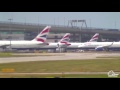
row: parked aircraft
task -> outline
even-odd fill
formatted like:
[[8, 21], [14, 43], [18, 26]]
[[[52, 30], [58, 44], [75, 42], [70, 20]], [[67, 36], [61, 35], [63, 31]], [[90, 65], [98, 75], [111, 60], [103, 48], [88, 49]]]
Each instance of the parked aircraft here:
[[[41, 49], [53, 49], [58, 51], [61, 52], [61, 50], [64, 51], [62, 50], [66, 51], [66, 49], [78, 49], [78, 46], [82, 43], [72, 43], [68, 42], [70, 41], [70, 33], [66, 33], [62, 39], [57, 43], [49, 43], [49, 45], [47, 46], [41, 47]], [[97, 40], [99, 35], [97, 32], [90, 40], [89, 42], [92, 42]], [[87, 41], [86, 43], [88, 43]]]
[[81, 49], [93, 49], [97, 51], [101, 51], [106, 50], [104, 51], [115, 50], [120, 50], [120, 42], [91, 42], [86, 44], [84, 43], [79, 45], [78, 47]]
[[33, 49], [38, 49], [36, 48], [41, 47], [49, 44], [46, 42], [46, 40], [50, 30], [51, 26], [46, 26], [33, 40], [29, 41], [0, 41], [0, 47], [4, 49], [8, 48], [12, 49], [23, 50], [30, 49], [28, 50]]
[[61, 52], [61, 49], [64, 48], [65, 48], [70, 45], [69, 40], [70, 40], [69, 36], [70, 38], [70, 33], [66, 33], [60, 41], [56, 43], [51, 43], [53, 42], [49, 43], [49, 45], [41, 47], [40, 49], [53, 49], [58, 51]]
[[88, 42], [86, 43], [82, 43], [77, 47], [80, 49], [92, 49], [97, 51], [101, 51], [105, 50], [106, 51], [113, 50], [117, 51], [120, 50], [120, 42]]
[[96, 42], [98, 40], [99, 34], [100, 33], [96, 33], [88, 42], [82, 43], [69, 43], [72, 44], [68, 46], [67, 49], [79, 49], [78, 46], [82, 44], [86, 44], [90, 42]]

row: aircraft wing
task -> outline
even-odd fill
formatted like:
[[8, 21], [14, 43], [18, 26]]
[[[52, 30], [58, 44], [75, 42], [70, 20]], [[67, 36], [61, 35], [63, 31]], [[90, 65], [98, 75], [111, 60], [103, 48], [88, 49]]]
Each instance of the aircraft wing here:
[[42, 44], [46, 45], [50, 45], [49, 44], [48, 42], [46, 42]]
[[113, 42], [109, 45], [104, 45], [98, 46], [94, 49], [103, 49], [101, 48], [106, 49], [111, 46], [112, 46], [114, 42]]
[[37, 45], [49, 45], [49, 43], [45, 42], [43, 43], [37, 43]]
[[10, 44], [6, 44], [4, 45], [0, 45], [0, 47], [5, 47], [10, 46]]

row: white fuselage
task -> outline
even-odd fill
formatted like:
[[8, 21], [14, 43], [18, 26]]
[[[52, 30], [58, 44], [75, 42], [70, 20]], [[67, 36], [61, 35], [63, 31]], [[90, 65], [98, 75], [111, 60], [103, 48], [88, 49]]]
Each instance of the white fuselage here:
[[[64, 48], [64, 47], [68, 49], [78, 49], [78, 45], [81, 43], [69, 43], [72, 45], [68, 45], [68, 46], [64, 44], [60, 44], [60, 47]], [[59, 43], [48, 43], [50, 44], [42, 47], [40, 48], [47, 49], [55, 49], [59, 46], [57, 44]]]
[[0, 47], [2, 47], [7, 46], [12, 48], [13, 49], [25, 49], [34, 48], [38, 48], [45, 45], [44, 44], [44, 43], [36, 41], [0, 41]]
[[[57, 44], [59, 43], [49, 43], [49, 45], [45, 45], [44, 43], [36, 41], [0, 41], [0, 47], [6, 45], [10, 46], [12, 49], [55, 49], [59, 46]], [[98, 46], [101, 46], [112, 45], [108, 48], [120, 48], [120, 42], [113, 42], [115, 43], [111, 42], [88, 42], [84, 43], [69, 43], [72, 44], [68, 46], [64, 44], [59, 44], [61, 48], [62, 47], [66, 47], [68, 49], [94, 49]], [[113, 44], [113, 45], [110, 44], [114, 43]]]
[[[58, 48], [58, 43], [49, 43], [49, 45], [45, 45], [44, 43], [36, 41], [0, 41], [0, 47], [7, 46], [12, 49], [54, 49]], [[72, 48], [74, 49], [79, 47], [77, 46], [81, 43], [69, 43], [72, 44], [68, 46], [64, 44], [59, 43], [60, 47], [66, 47], [71, 49]]]
[[83, 43], [69, 43], [72, 44], [67, 47], [69, 49], [78, 49], [78, 46]]
[[[67, 49], [94, 49], [99, 46], [105, 47], [108, 46], [109, 49], [120, 49], [120, 42], [85, 42], [85, 43], [70, 43], [72, 45], [66, 46]], [[47, 48], [50, 49], [50, 48], [56, 48], [58, 43], [51, 43], [48, 45], [41, 48]], [[113, 44], [112, 43], [113, 43]], [[112, 45], [111, 44], [112, 44]], [[62, 46], [61, 46], [62, 47]]]
[[[107, 46], [107, 48], [109, 48], [109, 49], [120, 49], [120, 42], [87, 42], [87, 43], [83, 43], [78, 46], [81, 49], [95, 49], [96, 47], [98, 47], [98, 46], [106, 47]], [[112, 43], [113, 43], [113, 44]], [[111, 44], [112, 44], [112, 45]]]

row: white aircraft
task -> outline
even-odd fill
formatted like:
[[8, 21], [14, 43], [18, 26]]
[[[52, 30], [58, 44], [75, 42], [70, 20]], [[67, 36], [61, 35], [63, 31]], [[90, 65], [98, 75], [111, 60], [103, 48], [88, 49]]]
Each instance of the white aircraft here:
[[66, 33], [60, 41], [56, 43], [49, 43], [49, 45], [41, 47], [40, 49], [53, 49], [58, 51], [61, 52], [62, 48], [65, 48], [70, 45], [69, 40], [70, 40], [69, 35], [70, 37], [70, 33]]
[[[49, 45], [48, 46], [44, 46], [40, 48], [43, 49], [51, 49], [58, 50], [60, 53], [63, 48], [63, 50], [70, 49], [78, 49], [78, 46], [82, 43], [71, 43], [69, 42], [70, 38], [70, 33], [66, 33], [62, 39], [57, 43], [49, 43]], [[89, 42], [92, 42], [98, 39], [99, 34], [97, 32], [90, 40]]]
[[[114, 42], [88, 42], [86, 43], [82, 43], [77, 47], [80, 49], [95, 49], [96, 51], [107, 50], [108, 50], [108, 48], [112, 46]], [[95, 39], [97, 40], [99, 35], [98, 33], [97, 33], [93, 36], [94, 38]], [[93, 39], [89, 40], [92, 41], [92, 40]]]
[[48, 43], [46, 41], [47, 37], [49, 33], [49, 31], [51, 27], [52, 26], [47, 26], [40, 32], [41, 33], [37, 35], [33, 40], [29, 41], [0, 41], [0, 47], [4, 49], [7, 48], [15, 49], [20, 50], [24, 50], [28, 49], [28, 50], [32, 49], [36, 49], [42, 46], [48, 45]]
[[[72, 44], [68, 46], [67, 49], [79, 49], [78, 46], [82, 44], [85, 44], [83, 43], [69, 43]], [[96, 42], [98, 39], [99, 33], [96, 33], [88, 42], [84, 42], [87, 43], [92, 42]]]
[[86, 43], [82, 43], [77, 47], [80, 49], [92, 49], [97, 51], [101, 51], [105, 50], [106, 51], [113, 50], [117, 51], [120, 50], [120, 42], [88, 42]]
[[79, 45], [78, 47], [81, 49], [93, 49], [97, 51], [101, 51], [106, 50], [104, 51], [115, 50], [120, 50], [120, 42], [90, 42], [86, 44], [84, 43]]
[[59, 50], [57, 51], [61, 52], [63, 48], [64, 51], [66, 51], [66, 48], [70, 45], [72, 44], [69, 43], [70, 39], [70, 33], [66, 33], [62, 39], [58, 42], [56, 50]]

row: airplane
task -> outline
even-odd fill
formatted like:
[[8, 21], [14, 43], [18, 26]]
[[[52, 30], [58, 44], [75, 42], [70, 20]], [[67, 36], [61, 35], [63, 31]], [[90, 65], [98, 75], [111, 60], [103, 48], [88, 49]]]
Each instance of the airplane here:
[[93, 49], [97, 51], [103, 51], [116, 50], [120, 50], [120, 42], [91, 42], [87, 44], [84, 43], [78, 46], [80, 49]]
[[112, 41], [114, 42], [92, 42], [82, 43], [77, 47], [80, 49], [92, 49], [98, 51], [107, 51], [111, 50], [116, 51], [120, 50], [120, 42], [116, 42]]
[[51, 43], [53, 42], [49, 43], [49, 45], [41, 47], [40, 49], [55, 49], [53, 50], [61, 52], [62, 48], [64, 48], [64, 50], [67, 46], [71, 45], [69, 42], [70, 38], [68, 37], [70, 37], [70, 33], [66, 33], [60, 41], [56, 43]]
[[[78, 46], [82, 43], [72, 43], [68, 42], [70, 41], [70, 33], [66, 33], [62, 39], [57, 43], [49, 43], [49, 45], [41, 47], [41, 49], [54, 49], [55, 51], [59, 51], [60, 52], [64, 50], [65, 51], [68, 49], [78, 49]], [[92, 42], [98, 39], [99, 34], [97, 33], [88, 41], [91, 42]]]
[[92, 42], [82, 43], [77, 47], [80, 49], [93, 49], [97, 51], [104, 51], [102, 50], [108, 51], [109, 49], [108, 48], [112, 46], [114, 42], [94, 42], [92, 40], [96, 40], [95, 39], [97, 40], [98, 39], [99, 33], [97, 33], [92, 37], [94, 38], [89, 41], [92, 41]]
[[[57, 46], [59, 51], [61, 52], [62, 48], [66, 51], [66, 48], [70, 45], [72, 44], [69, 43], [70, 39], [70, 33], [66, 33], [62, 39], [58, 42]], [[57, 49], [56, 48], [56, 50], [57, 50]]]
[[33, 40], [29, 41], [0, 41], [0, 47], [4, 49], [9, 48], [17, 50], [24, 50], [37, 49], [39, 47], [41, 47], [50, 44], [46, 42], [47, 38], [48, 35], [50, 30], [51, 26], [46, 26]]
[[[97, 42], [99, 35], [99, 33], [96, 33], [89, 41], [84, 43], [85, 44], [89, 44], [89, 42]], [[83, 48], [79, 48], [81, 49], [80, 52], [84, 52], [84, 50], [90, 50], [86, 48], [85, 49]], [[82, 42], [79, 46], [78, 44], [78, 48], [80, 45], [84, 45], [83, 44]]]
[[[82, 44], [85, 44], [83, 43], [69, 43], [72, 44], [68, 46], [67, 49], [79, 49], [78, 46]], [[99, 34], [100, 33], [96, 33], [88, 42], [85, 42], [86, 44], [90, 42], [96, 42], [98, 40]]]
[[[81, 43], [72, 43], [68, 42], [70, 41], [70, 33], [66, 33], [60, 41], [56, 43], [45, 43], [46, 40], [47, 39], [46, 35], [47, 36], [49, 32], [48, 32], [44, 34], [41, 34], [46, 31], [43, 31], [47, 29], [46, 28], [39, 34], [41, 35], [39, 35], [34, 39], [30, 41], [27, 41], [25, 44], [20, 43], [23, 45], [21, 45], [20, 46], [19, 41], [18, 41], [15, 45], [12, 40], [11, 43], [12, 41], [11, 45], [12, 49], [23, 50], [27, 50], [25, 49], [29, 50], [27, 49], [31, 50], [29, 49], [33, 50], [37, 49], [35, 50], [44, 49], [53, 49], [60, 52], [61, 52], [63, 48], [63, 50], [70, 49], [76, 49], [77, 48], [78, 50], [78, 45]], [[91, 39], [89, 42], [92, 42], [96, 40], [96, 37], [98, 37], [98, 34], [95, 34]], [[31, 42], [31, 41], [35, 43], [32, 43], [28, 45], [27, 46], [27, 42]], [[44, 43], [42, 43], [40, 42], [44, 42]], [[21, 42], [22, 42], [24, 41], [20, 41]], [[44, 38], [45, 36], [46, 38]]]

